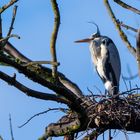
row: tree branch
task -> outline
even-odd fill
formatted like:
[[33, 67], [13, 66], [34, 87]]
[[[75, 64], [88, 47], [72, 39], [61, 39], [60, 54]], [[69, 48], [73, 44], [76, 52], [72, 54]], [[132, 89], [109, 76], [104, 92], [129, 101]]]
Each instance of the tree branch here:
[[[52, 61], [57, 62], [56, 47], [56, 41], [57, 37], [60, 24], [60, 15], [58, 5], [56, 1], [57, 0], [51, 0], [51, 2], [54, 14], [54, 27], [51, 38], [50, 47], [52, 57]], [[56, 76], [57, 70], [57, 66], [52, 66], [52, 74], [55, 78]]]
[[56, 66], [59, 66], [60, 64], [56, 62], [52, 61], [46, 61], [40, 60], [42, 61], [32, 61], [24, 65], [26, 66], [33, 65], [37, 65], [38, 64], [39, 65], [44, 64], [48, 64]]
[[42, 138], [47, 138], [51, 136], [56, 136], [69, 135], [78, 132], [83, 131], [87, 131], [88, 128], [92, 129], [96, 129], [96, 131], [94, 131], [87, 137], [93, 139], [97, 139], [98, 135], [109, 129], [122, 129], [126, 131], [131, 131], [140, 132], [140, 116], [139, 112], [140, 108], [139, 102], [140, 100], [140, 96], [135, 97], [131, 96], [127, 96], [129, 97], [111, 98], [107, 98], [100, 101], [97, 99], [99, 102], [95, 104], [93, 102], [92, 107], [93, 108], [87, 109], [89, 108], [85, 108], [85, 110], [87, 114], [86, 116], [82, 116], [80, 113], [72, 114], [65, 116], [62, 117], [61, 120], [56, 123], [50, 124], [46, 129], [45, 133]]
[[[18, 59], [23, 62], [27, 62], [23, 65], [25, 66], [28, 66], [29, 63], [29, 65], [32, 64], [38, 64], [38, 61], [32, 61], [17, 50], [13, 45], [8, 42], [4, 48], [4, 51], [10, 55], [11, 56]], [[71, 81], [62, 74], [63, 73], [58, 72], [59, 80], [64, 87], [65, 85], [65, 88], [69, 88], [68, 89], [79, 97], [79, 95], [82, 96], [82, 92], [78, 86], [73, 82]], [[40, 66], [40, 67], [46, 71], [52, 72], [48, 68]], [[60, 63], [56, 63], [52, 62], [55, 64], [59, 64]]]
[[57, 95], [49, 94], [33, 90], [27, 87], [16, 80], [15, 77], [11, 77], [4, 73], [0, 71], [0, 78], [9, 84], [15, 87], [21, 91], [28, 96], [29, 96], [40, 99], [45, 100], [49, 100], [58, 102], [63, 103], [69, 105], [70, 103], [69, 101]]
[[125, 24], [122, 22], [121, 23], [118, 19], [118, 22], [120, 25], [128, 30], [128, 29], [133, 31], [135, 32], [139, 31], [138, 30], [130, 26]]
[[82, 112], [84, 114], [85, 112], [83, 108], [82, 109], [80, 103], [84, 100], [82, 95], [81, 98], [80, 98], [76, 96], [73, 92], [66, 88], [58, 81], [57, 81], [53, 78], [51, 72], [50, 74], [50, 69], [45, 68], [45, 69], [40, 66], [39, 65], [35, 66], [34, 65], [26, 67], [23, 63], [19, 61], [18, 63], [14, 60], [7, 57], [6, 55], [2, 54], [0, 56], [0, 61], [15, 68], [21, 73], [22, 73], [27, 77], [33, 81], [38, 83], [50, 89], [60, 95], [64, 97], [72, 103], [70, 107], [71, 108], [78, 112]]
[[112, 10], [108, 1], [109, 0], [104, 0], [105, 5], [113, 22], [114, 23], [116, 28], [118, 31], [121, 38], [126, 45], [131, 54], [136, 58], [136, 49], [133, 47], [132, 46], [128, 39], [127, 38], [127, 37], [123, 31], [122, 31], [120, 26]]
[[7, 34], [7, 36], [10, 36], [13, 29], [13, 26], [14, 24], [17, 11], [17, 6], [14, 6], [12, 19], [11, 24], [9, 30]]
[[8, 8], [18, 1], [19, 0], [12, 0], [7, 4], [5, 5], [0, 8], [0, 14], [6, 10]]
[[53, 136], [61, 136], [73, 134], [73, 133], [78, 132], [78, 131], [80, 128], [81, 124], [77, 114], [76, 113], [73, 113], [69, 114], [65, 116], [62, 117], [57, 123], [53, 123], [49, 124], [46, 128], [45, 133], [39, 140], [46, 140], [48, 137]]
[[120, 0], [114, 0], [114, 2], [115, 2], [124, 8], [128, 10], [130, 10], [135, 13], [140, 15], [140, 10], [137, 9], [125, 3]]
[[7, 43], [9, 38], [14, 37], [18, 38], [19, 39], [21, 38], [17, 35], [13, 35], [11, 34], [12, 32], [15, 19], [17, 11], [17, 6], [15, 6], [13, 10], [13, 14], [11, 24], [8, 32], [6, 38], [4, 38], [0, 40], [2, 43], [1, 44], [3, 45], [0, 46], [2, 50], [3, 48], [6, 44]]
[[[17, 35], [16, 34], [11, 34], [10, 36], [7, 36], [5, 38], [0, 39], [0, 42], [4, 45], [2, 47], [5, 46], [6, 42], [8, 41], [9, 38], [17, 38], [17, 39], [20, 39], [20, 37]], [[1, 47], [1, 46], [0, 46]]]
[[[2, 39], [2, 18], [1, 18], [1, 14], [0, 14], [0, 39]], [[0, 46], [2, 46], [0, 45]], [[1, 43], [0, 43], [1, 44]]]
[[[32, 61], [17, 50], [13, 45], [8, 42], [4, 48], [4, 51], [14, 58], [19, 59], [19, 61], [23, 62], [27, 62], [23, 65], [25, 66], [28, 66], [28, 64], [33, 63], [35, 62], [33, 61]], [[79, 97], [83, 96], [82, 93], [82, 92], [78, 86], [73, 82], [71, 81], [62, 74], [63, 73], [58, 72], [59, 79], [62, 85], [66, 87], [64, 88], [68, 88], [68, 90], [69, 90], [75, 94]], [[44, 67], [40, 65], [38, 66], [40, 70], [41, 67], [41, 71], [42, 70], [44, 71], [49, 73], [52, 71], [48, 68]], [[48, 79], [51, 75], [50, 73]], [[47, 75], [49, 74], [44, 74]], [[33, 65], [32, 67], [34, 67]], [[8, 60], [7, 61], [8, 63]]]
[[[27, 63], [23, 65], [28, 66], [28, 64], [34, 64], [34, 63], [38, 64], [38, 61], [32, 61], [17, 50], [12, 44], [8, 42], [4, 48], [4, 51], [7, 53], [11, 56], [15, 58], [20, 60], [21, 62], [25, 62]], [[62, 74], [63, 73], [58, 72], [59, 79], [60, 81], [63, 85], [64, 86], [77, 95], [77, 96], [82, 95], [82, 91], [80, 89], [75, 83], [71, 81]], [[52, 71], [48, 69], [49, 68], [43, 67], [41, 66], [42, 69], [45, 69], [45, 71]], [[59, 64], [60, 63], [56, 63], [52, 62], [55, 64]]]
[[136, 55], [138, 67], [138, 72], [140, 77], [140, 29], [138, 29], [136, 40]]
[[13, 130], [12, 127], [12, 123], [11, 114], [9, 114], [9, 118], [10, 128], [11, 136], [11, 140], [14, 140]]
[[82, 92], [78, 86], [74, 83], [65, 77], [63, 76], [64, 77], [60, 76], [62, 77], [59, 76], [59, 81], [68, 89], [74, 93], [77, 97], [81, 98], [81, 96], [83, 96]]
[[31, 60], [18, 51], [10, 42], [6, 42], [8, 43], [3, 47], [5, 48], [3, 48], [5, 52], [11, 56], [16, 59], [18, 59], [22, 62], [26, 62], [27, 63], [31, 61]]
[[21, 128], [27, 124], [34, 118], [40, 115], [45, 114], [51, 111], [57, 111], [55, 110], [63, 112], [67, 110], [68, 109], [62, 108], [49, 108], [48, 110], [41, 112], [38, 113], [29, 118], [26, 122], [19, 126], [17, 127]]

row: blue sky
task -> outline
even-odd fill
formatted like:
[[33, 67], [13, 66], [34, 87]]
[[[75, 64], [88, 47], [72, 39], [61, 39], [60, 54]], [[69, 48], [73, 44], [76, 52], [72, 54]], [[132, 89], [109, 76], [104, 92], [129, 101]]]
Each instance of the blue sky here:
[[[58, 70], [66, 75], [66, 76], [79, 85], [79, 86], [85, 94], [88, 94], [87, 87], [94, 92], [99, 93], [95, 86], [99, 88], [104, 93], [104, 88], [102, 83], [94, 69], [94, 68], [91, 62], [90, 54], [88, 48], [88, 44], [75, 44], [74, 42], [75, 40], [84, 38], [89, 36], [97, 30], [93, 25], [88, 23], [89, 21], [93, 21], [97, 23], [99, 27], [102, 34], [108, 36], [113, 40], [117, 47], [119, 51], [121, 59], [122, 69], [122, 75], [129, 76], [127, 69], [128, 64], [133, 74], [137, 73], [136, 63], [132, 55], [131, 56], [121, 40], [111, 20], [103, 3], [103, 0], [82, 0], [76, 0], [72, 2], [67, 0], [68, 1], [58, 1], [60, 9], [61, 15], [61, 23], [59, 33], [57, 40], [57, 52], [58, 60], [61, 64]], [[50, 113], [37, 117], [24, 127], [20, 129], [16, 127], [23, 123], [29, 118], [33, 115], [39, 112], [55, 107], [63, 107], [63, 105], [50, 102], [43, 101], [29, 97], [27, 97], [15, 88], [8, 85], [4, 82], [0, 80], [0, 104], [1, 108], [0, 113], [0, 135], [2, 135], [5, 140], [9, 140], [10, 138], [9, 121], [8, 117], [10, 112], [12, 116], [14, 134], [15, 140], [21, 139], [19, 140], [27, 139], [34, 140], [38, 138], [44, 132], [44, 128], [51, 122], [55, 122], [63, 114], [55, 112]], [[18, 34], [21, 38], [20, 40], [12, 39], [10, 40], [16, 47], [19, 50], [28, 57], [33, 60], [51, 60], [50, 52], [49, 47], [50, 38], [53, 26], [53, 15], [51, 5], [49, 0], [42, 0], [41, 2], [38, 0], [19, 0], [18, 4], [18, 11], [13, 33]], [[123, 9], [112, 2], [112, 7], [113, 7], [117, 17], [121, 19], [125, 23], [134, 27], [138, 28], [140, 25], [139, 17], [133, 13]], [[22, 75], [16, 76], [21, 82], [30, 87], [36, 90], [47, 92], [52, 92], [47, 89], [39, 85], [35, 84], [28, 80]], [[7, 33], [10, 23], [12, 12], [12, 7], [3, 14], [3, 30], [5, 34]], [[135, 46], [135, 34], [130, 31], [125, 31], [134, 46]], [[8, 67], [4, 67], [0, 66], [0, 69], [11, 75], [17, 71]], [[138, 8], [138, 6], [140, 3], [138, 0], [130, 0], [129, 3]], [[129, 135], [130, 140], [134, 139], [137, 140], [139, 139], [139, 135], [134, 134]], [[118, 136], [114, 138], [115, 140], [120, 139], [124, 139], [124, 135], [121, 131]], [[123, 91], [127, 89], [121, 79], [120, 90]], [[132, 81], [133, 86], [140, 84], [138, 78]], [[9, 1], [7, 0], [0, 0], [0, 6]], [[54, 138], [57, 139], [62, 139], [60, 138]]]

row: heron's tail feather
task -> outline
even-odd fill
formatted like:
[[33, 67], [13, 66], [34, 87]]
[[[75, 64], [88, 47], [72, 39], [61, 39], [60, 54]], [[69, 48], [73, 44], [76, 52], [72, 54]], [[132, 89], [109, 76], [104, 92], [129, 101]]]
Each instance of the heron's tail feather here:
[[114, 85], [109, 81], [106, 81], [105, 84], [104, 84], [109, 96], [114, 96], [112, 95], [118, 94], [118, 86]]

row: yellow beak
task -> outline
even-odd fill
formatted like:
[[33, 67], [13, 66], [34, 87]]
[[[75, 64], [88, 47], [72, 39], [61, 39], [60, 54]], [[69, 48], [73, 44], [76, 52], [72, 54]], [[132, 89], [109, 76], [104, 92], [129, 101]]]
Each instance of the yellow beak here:
[[94, 39], [91, 38], [88, 38], [84, 39], [75, 41], [75, 43], [88, 43], [92, 40]]

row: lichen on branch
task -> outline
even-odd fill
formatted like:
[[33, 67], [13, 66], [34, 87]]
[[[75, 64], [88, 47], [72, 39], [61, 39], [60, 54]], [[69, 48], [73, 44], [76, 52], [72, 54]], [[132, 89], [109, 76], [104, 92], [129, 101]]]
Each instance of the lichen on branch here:
[[[58, 5], [56, 0], [51, 0], [52, 7], [54, 14], [54, 25], [52, 34], [50, 43], [50, 47], [52, 58], [52, 60], [53, 62], [57, 62], [56, 46], [56, 41], [57, 37], [60, 24], [60, 14]], [[57, 75], [57, 66], [54, 66], [53, 64], [52, 69], [52, 74], [55, 78]]]

